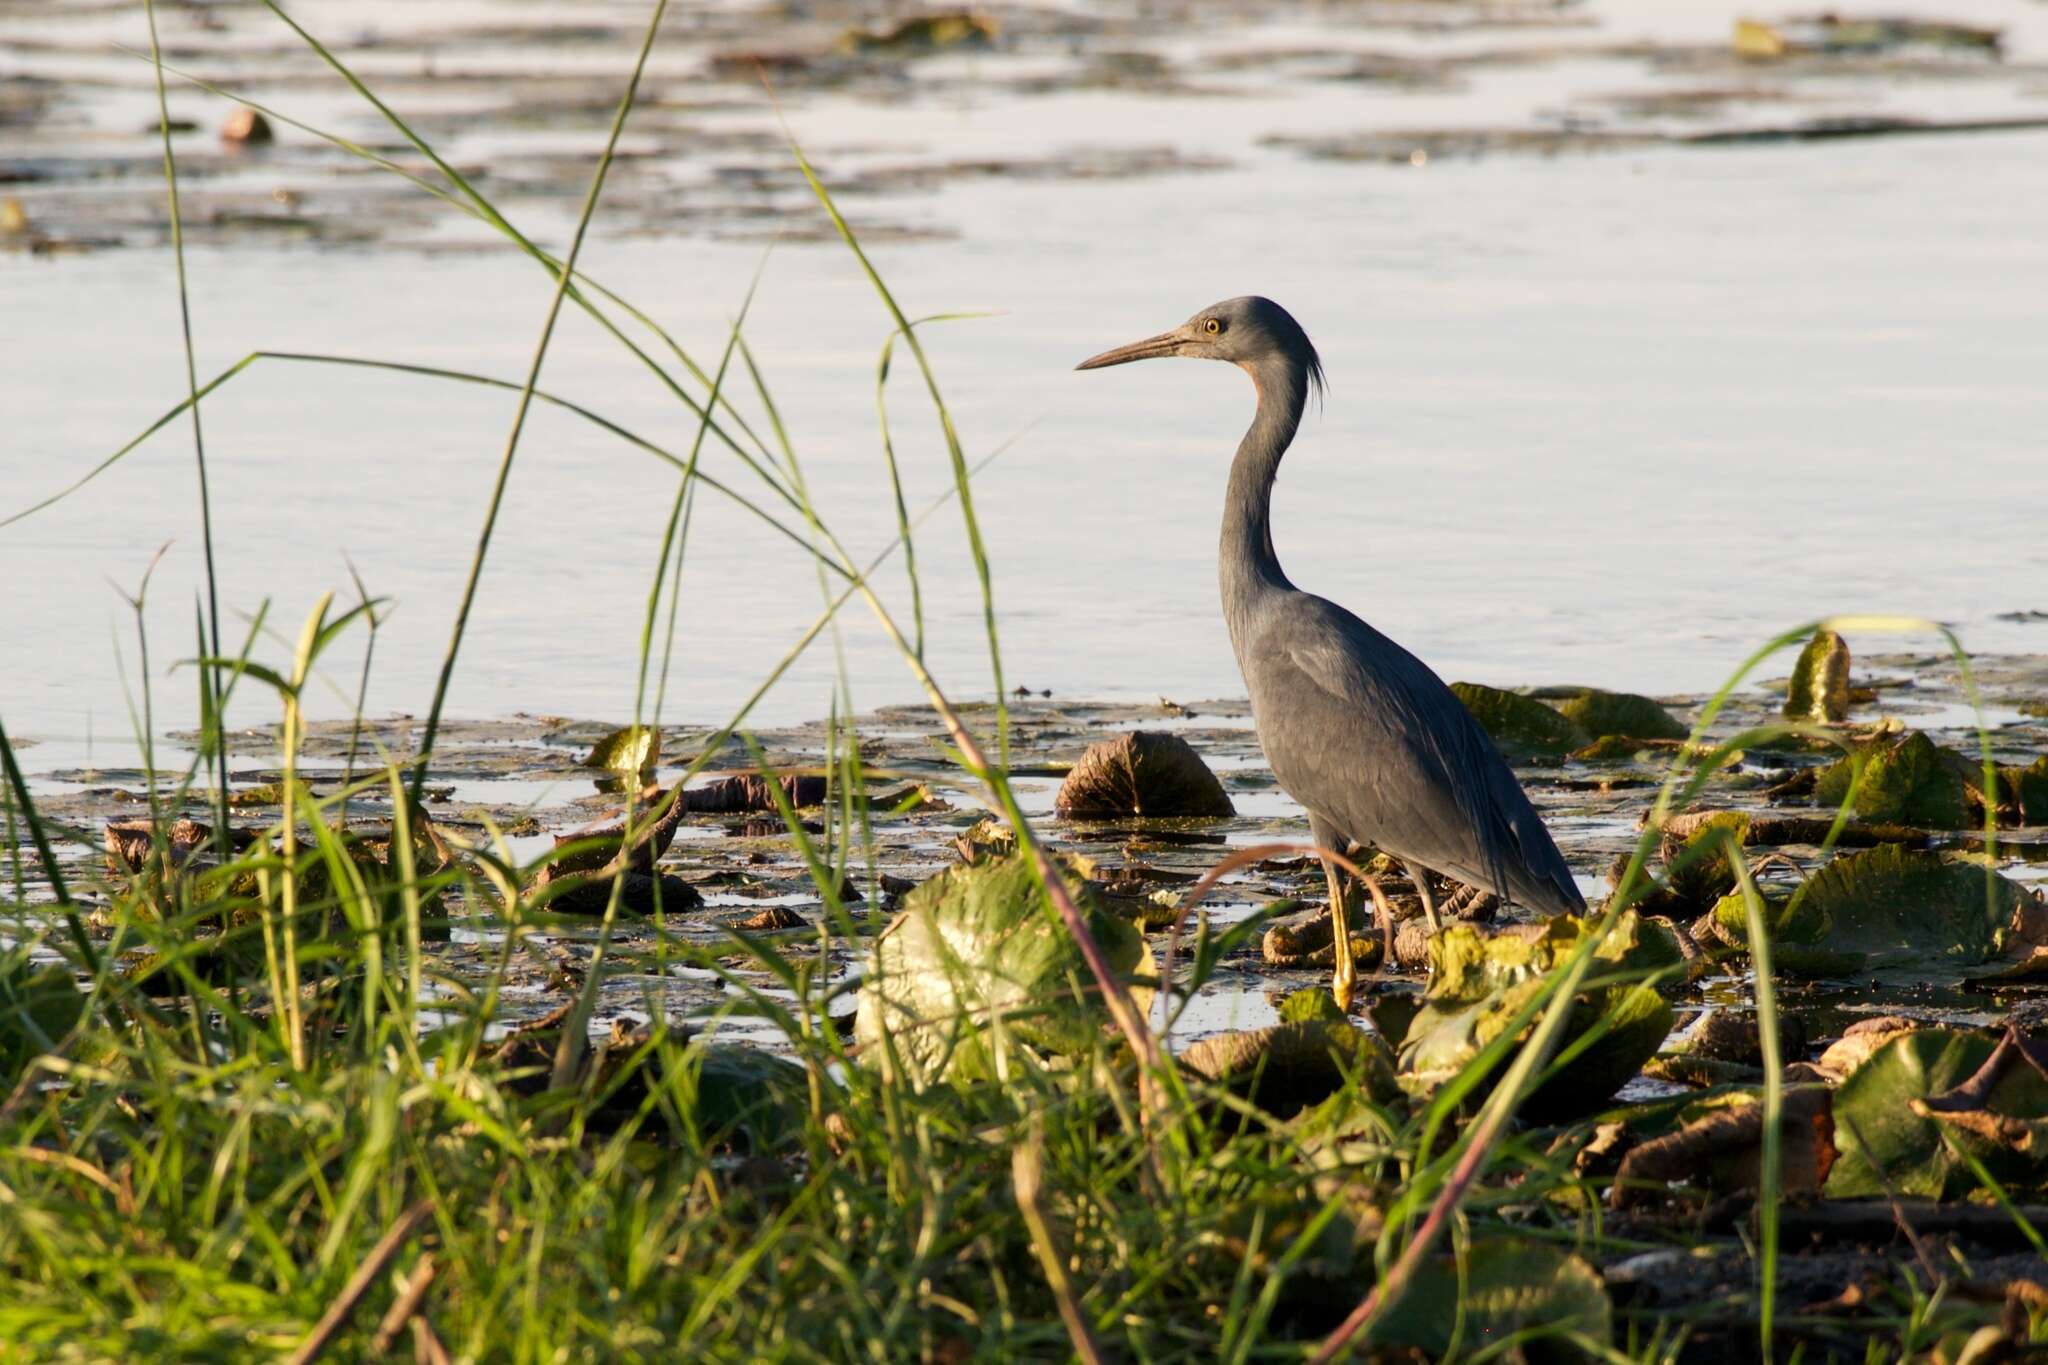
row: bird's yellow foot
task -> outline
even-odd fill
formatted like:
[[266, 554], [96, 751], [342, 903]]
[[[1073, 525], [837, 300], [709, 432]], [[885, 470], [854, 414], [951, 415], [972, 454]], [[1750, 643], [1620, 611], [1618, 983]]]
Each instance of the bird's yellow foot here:
[[1355, 971], [1351, 948], [1351, 941], [1344, 904], [1340, 898], [1332, 902], [1332, 919], [1334, 967], [1332, 993], [1335, 1002], [1340, 1010], [1349, 1014], [1354, 997], [1355, 987]]

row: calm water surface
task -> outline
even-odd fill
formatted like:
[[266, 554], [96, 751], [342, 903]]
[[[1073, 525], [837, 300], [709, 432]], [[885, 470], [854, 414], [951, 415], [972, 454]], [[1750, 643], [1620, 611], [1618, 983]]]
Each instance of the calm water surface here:
[[[1324, 83], [1223, 99], [1091, 92], [895, 106], [820, 93], [790, 110], [800, 139], [877, 151], [938, 140], [956, 157], [1040, 155], [1110, 141], [1227, 159], [1228, 170], [1096, 182], [972, 178], [889, 208], [932, 238], [877, 240], [871, 253], [908, 313], [988, 312], [925, 334], [971, 459], [1002, 450], [974, 487], [995, 576], [1006, 680], [1069, 695], [1191, 698], [1242, 692], [1216, 607], [1215, 533], [1227, 463], [1253, 406], [1245, 378], [1223, 366], [1164, 363], [1079, 375], [1072, 364], [1238, 292], [1265, 292], [1293, 309], [1323, 351], [1332, 389], [1304, 426], [1277, 487], [1276, 538], [1294, 580], [1350, 605], [1452, 678], [1687, 691], [1710, 687], [1770, 633], [1824, 613], [1901, 612], [1946, 620], [1977, 650], [2042, 650], [2048, 626], [1999, 622], [1999, 614], [2048, 606], [2042, 463], [2048, 419], [2048, 135], [2034, 133], [1433, 161], [1421, 167], [1313, 161], [1261, 137], [1496, 122], [1616, 78], [1614, 64], [1563, 62], [1422, 96]], [[264, 602], [287, 637], [323, 591], [349, 592], [345, 555], [397, 607], [378, 643], [372, 710], [424, 710], [513, 410], [513, 395], [317, 365], [259, 364], [205, 405], [224, 608], [244, 618]], [[648, 580], [677, 480], [667, 467], [572, 418], [542, 410], [528, 427], [450, 703], [456, 714], [628, 715]], [[0, 531], [0, 714], [11, 733], [115, 756], [136, 671], [133, 624], [122, 598], [166, 541], [147, 607], [160, 716], [188, 723], [193, 604], [202, 554], [189, 434], [180, 422], [70, 501]], [[759, 267], [747, 330], [825, 517], [858, 555], [895, 533], [875, 414], [875, 361], [890, 320], [848, 253], [828, 244], [762, 244], [609, 230], [600, 215], [584, 266], [662, 320], [709, 369]], [[190, 252], [201, 377], [256, 349], [336, 352], [521, 377], [547, 305], [548, 278], [510, 252], [243, 245]], [[182, 394], [177, 302], [167, 251], [120, 249], [49, 259], [0, 253], [0, 370], [8, 377], [0, 513], [53, 492], [141, 430]], [[708, 493], [694, 508], [669, 714], [695, 722], [725, 719], [819, 611], [818, 579], [802, 553]], [[675, 450], [688, 450], [694, 422], [584, 318], [565, 314], [542, 383]], [[957, 696], [991, 687], [980, 605], [957, 513], [946, 508], [918, 534], [930, 663]], [[890, 407], [913, 506], [950, 486], [945, 453], [913, 372], [898, 362]], [[857, 602], [843, 617], [856, 706], [913, 698], [913, 681]], [[823, 714], [834, 662], [829, 638], [802, 660], [756, 712], [765, 724]], [[342, 649], [314, 709], [345, 712], [360, 656]], [[706, 471], [759, 491], [728, 451], [706, 447]], [[907, 630], [910, 594], [895, 562], [880, 577]], [[569, 225], [550, 209], [521, 219], [556, 244]], [[1683, 22], [1723, 34], [1727, 17], [1686, 7]]]

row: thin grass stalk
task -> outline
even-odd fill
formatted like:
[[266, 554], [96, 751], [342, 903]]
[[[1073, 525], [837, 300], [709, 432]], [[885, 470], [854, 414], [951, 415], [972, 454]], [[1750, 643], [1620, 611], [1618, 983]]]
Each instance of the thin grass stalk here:
[[[1170, 1001], [1172, 990], [1172, 969], [1187, 918], [1206, 895], [1227, 875], [1241, 868], [1270, 858], [1303, 854], [1320, 859], [1327, 859], [1359, 881], [1372, 897], [1388, 932], [1380, 970], [1384, 971], [1391, 954], [1391, 912], [1377, 881], [1341, 852], [1308, 842], [1274, 842], [1239, 848], [1207, 869], [1188, 889], [1170, 927], [1161, 962], [1161, 999]], [[1161, 1036], [1168, 1034], [1179, 1012], [1168, 1012]], [[1340, 927], [1347, 916], [1343, 907], [1338, 908]]]
[[[878, 865], [872, 825], [866, 801], [856, 799], [863, 790], [858, 731], [852, 727], [851, 717], [855, 714], [842, 632], [835, 617], [832, 624], [836, 687], [835, 719], [842, 714], [846, 719], [842, 796], [850, 823], [857, 819], [869, 872], [869, 900], [880, 901]], [[816, 545], [822, 530], [791, 437], [754, 354], [742, 336], [740, 340], [741, 354], [790, 474], [792, 486], [812, 527], [812, 546], [822, 599], [829, 608], [833, 600], [826, 575], [828, 563]], [[923, 512], [917, 518], [901, 517], [895, 545], [901, 544], [907, 557], [913, 552], [912, 529], [923, 521]], [[915, 604], [920, 591], [914, 565], [908, 570]], [[828, 731], [828, 742], [836, 742], [841, 733], [836, 723]], [[900, 505], [900, 483], [895, 487]], [[827, 947], [821, 938], [821, 952]]]
[[[358, 367], [453, 381], [518, 392], [523, 386], [512, 381], [440, 367], [316, 353], [262, 351], [253, 353], [252, 358]], [[532, 398], [571, 413], [682, 471], [690, 467], [691, 461], [606, 418], [591, 409], [544, 390], [535, 389]], [[729, 485], [699, 468], [692, 478], [732, 500], [797, 546], [805, 547], [803, 539], [759, 505]], [[848, 570], [834, 563], [833, 571], [844, 575]], [[692, 404], [692, 412], [702, 420], [702, 413]], [[793, 508], [796, 502], [785, 493]]]
[[916, 568], [914, 544], [910, 536], [908, 514], [888, 417], [886, 391], [894, 345], [898, 334], [892, 334], [884, 343], [878, 360], [875, 389], [877, 413], [882, 450], [890, 481], [899, 530], [904, 540], [906, 571], [910, 589], [916, 655], [922, 660], [925, 641], [921, 586]]
[[[660, 687], [655, 703], [656, 722], [651, 743], [658, 746], [661, 697], [665, 695], [680, 600], [687, 529], [686, 509], [690, 505], [702, 447], [723, 387], [724, 379], [761, 276], [758, 269], [732, 326], [676, 492], [675, 499], [663, 533], [660, 553], [650, 587], [639, 647], [638, 671], [632, 723], [635, 728], [642, 726], [653, 635], [672, 547], [675, 565], [667, 633], [664, 642]], [[629, 848], [638, 794], [637, 782], [627, 801], [623, 829], [628, 836], [621, 848]], [[657, 928], [663, 923], [661, 882], [657, 868], [653, 890]], [[666, 1028], [666, 1011], [650, 1003], [649, 1012], [660, 1030]], [[683, 799], [680, 781], [669, 795], [669, 804]], [[615, 882], [614, 899], [620, 893]]]
[[[331, 829], [322, 815], [319, 802], [307, 791], [307, 800], [314, 813], [305, 822], [334, 892], [329, 898], [333, 910], [341, 913], [361, 957], [361, 1032], [355, 1036], [365, 1041], [375, 1036], [379, 996], [385, 986], [381, 924], [378, 909], [379, 887], [373, 887], [347, 851], [345, 826], [338, 821]], [[315, 1036], [314, 1061], [319, 1061], [327, 1031]], [[336, 800], [346, 801], [346, 794]]]
[[[445, 368], [356, 357], [296, 352], [254, 351], [213, 379], [201, 393], [211, 393], [260, 360], [333, 365], [382, 370], [518, 392], [522, 386], [511, 381]], [[189, 398], [175, 405], [143, 431], [66, 487], [0, 521], [0, 529], [41, 511], [80, 490], [130, 454], [190, 406]], [[682, 471], [690, 461], [586, 407], [544, 390], [535, 390], [534, 398], [569, 412]], [[815, 555], [815, 548], [798, 532], [780, 522], [758, 504], [700, 467], [692, 478], [736, 503], [807, 554]], [[851, 579], [856, 571], [846, 562], [828, 560], [823, 567], [842, 578]], [[913, 519], [913, 525], [920, 524], [939, 506], [956, 494], [949, 490]], [[1009, 447], [1007, 441], [969, 471], [974, 474]], [[826, 534], [836, 553], [844, 555], [843, 549]]]
[[343, 778], [343, 793], [336, 819], [336, 829], [345, 829], [348, 809], [348, 794], [353, 788], [363, 726], [363, 721], [378, 629], [382, 622], [377, 613], [370, 608], [371, 598], [363, 581], [352, 562], [347, 563], [349, 573], [367, 618], [368, 634], [354, 702], [351, 713], [351, 727]]
[[1079, 1306], [1063, 1259], [1041, 1205], [1043, 1137], [1043, 1118], [1034, 1118], [1025, 1140], [1012, 1147], [1012, 1186], [1018, 1208], [1026, 1225], [1035, 1254], [1078, 1358], [1086, 1365], [1099, 1365], [1104, 1358], [1101, 1347]]
[[[1966, 1150], [1957, 1148], [1957, 1153], [1962, 1156], [1975, 1176], [2001, 1209], [2005, 1211], [2025, 1238], [2041, 1256], [2048, 1257], [2048, 1240], [2026, 1216], [2001, 1183], [1997, 1180], [1976, 1155]], [[1866, 1151], [1871, 1149], [1859, 1139], [1859, 1145]]]
[[298, 901], [297, 838], [298, 756], [303, 737], [302, 694], [313, 665], [333, 593], [324, 594], [304, 624], [294, 657], [292, 683], [284, 699], [283, 754], [280, 845], [282, 857], [283, 948], [287, 997], [281, 1002], [289, 1031], [289, 1051], [294, 1070], [303, 1070], [306, 1063], [297, 940]]
[[146, 796], [150, 810], [153, 848], [163, 844], [163, 818], [154, 757], [153, 697], [145, 609], [148, 584], [169, 546], [168, 542], [157, 550], [146, 569], [133, 597], [123, 594], [135, 616], [142, 701], [139, 741], [144, 763]]
[[991, 765], [924, 664], [865, 579], [855, 584], [939, 715], [970, 774], [985, 784], [1031, 857], [1034, 873], [1055, 911], [1078, 946], [1116, 1024], [1141, 1064], [1140, 1091], [1148, 1097], [1144, 1112], [1151, 1113], [1150, 1093], [1161, 1059], [1151, 1032], [1095, 941], [1056, 868], [1036, 842], [1008, 784], [1008, 712], [989, 565], [972, 504], [969, 473], [959, 438], [928, 360], [914, 330], [795, 140], [790, 138], [791, 151], [811, 188], [906, 338], [939, 416], [953, 468], [955, 487], [980, 582], [995, 691], [1000, 767]]
[[1984, 791], [1985, 891], [1987, 910], [1995, 919], [1997, 903], [1997, 811], [1999, 783], [1989, 727], [1984, 718], [1982, 702], [1969, 661], [1969, 657], [1955, 633], [1947, 626], [1931, 619], [1900, 616], [1871, 615], [1834, 617], [1819, 624], [1840, 634], [1855, 631], [1880, 631], [1888, 633], [1928, 633], [1940, 636], [1958, 667], [1960, 680], [1971, 705], [1979, 741]]
[[[710, 420], [709, 414], [723, 388], [724, 380], [760, 278], [757, 270], [730, 331], [712, 383], [711, 398], [699, 422], [660, 543], [659, 555], [649, 592], [641, 633], [633, 723], [640, 725], [645, 701], [654, 630], [672, 550], [676, 560], [676, 582], [671, 603], [680, 598], [681, 564], [684, 547], [678, 537], [686, 499], [692, 486]], [[665, 682], [668, 667], [665, 653], [662, 674]]]
[[[1547, 1066], [1572, 1000], [1587, 977], [1593, 953], [1611, 929], [1620, 909], [1628, 905], [1650, 847], [1681, 785], [1690, 796], [1714, 770], [1701, 763], [1684, 784], [1680, 767], [1674, 763], [1606, 910], [1560, 969], [1555, 969], [1536, 999], [1547, 1002], [1528, 1042], [1523, 1045], [1463, 1143], [1455, 1164], [1420, 1227], [1412, 1235], [1393, 1266], [1343, 1322], [1326, 1337], [1311, 1360], [1320, 1365], [1346, 1350], [1353, 1338], [1370, 1332], [1371, 1324], [1404, 1294], [1436, 1239], [1454, 1217], [1535, 1076]], [[1811, 635], [1812, 626], [1782, 634], [1755, 651], [1703, 707], [1692, 731], [1695, 747], [1734, 690], [1766, 657]], [[1431, 1151], [1430, 1134], [1446, 1115], [1441, 1104], [1434, 1106], [1421, 1151]], [[1519, 1026], [1506, 1029], [1502, 1037], [1517, 1035]], [[1461, 1077], [1468, 1087], [1477, 1083], [1476, 1077]]]
[[0, 764], [4, 764], [5, 777], [23, 821], [26, 825], [57, 903], [82, 960], [92, 977], [99, 978], [102, 969], [101, 960], [79, 915], [41, 820], [30, 797], [13, 748], [7, 737], [4, 724], [0, 724]]
[[[625, 866], [633, 840], [635, 788], [629, 796], [622, 827], [618, 872], [611, 880], [605, 908], [600, 919], [597, 939], [572, 1011], [562, 1026], [554, 1059], [550, 1088], [558, 1090], [566, 1088], [588, 1049], [588, 1028], [601, 984], [606, 954], [611, 942], [623, 896]], [[667, 798], [670, 803], [682, 800], [682, 784], [679, 780]], [[663, 811], [650, 807], [649, 820], [659, 820]]]
[[[71, 483], [52, 494], [0, 520], [0, 529], [4, 529], [63, 500], [97, 478], [187, 411], [231, 380], [259, 358], [258, 353], [251, 353], [216, 376], [205, 385], [160, 416], [140, 433]], [[202, 635], [200, 653], [207, 653], [207, 648]]]
[[[153, 0], [144, 0], [152, 62], [156, 64], [155, 87], [181, 323], [181, 331], [199, 495], [210, 639], [207, 653], [221, 654], [220, 612], [205, 445], [200, 406], [177, 174]], [[225, 703], [217, 677], [209, 670], [202, 670], [202, 685], [211, 688], [216, 726], [217, 794], [215, 804], [215, 835], [223, 862], [231, 856], [228, 830], [227, 799], [229, 760], [224, 711]]]
[[20, 845], [20, 833], [15, 816], [15, 799], [12, 784], [0, 784], [0, 817], [4, 817], [5, 838], [9, 861], [9, 871], [15, 905], [24, 904], [26, 897], [25, 875]]
[[[525, 253], [554, 271], [561, 269], [561, 262], [522, 236], [494, 210], [486, 212], [480, 195], [444, 166], [463, 193], [453, 193], [370, 148], [293, 117], [242, 92], [206, 80], [176, 66], [158, 62], [162, 70], [206, 92], [256, 110], [275, 122], [301, 131], [404, 180], [441, 203], [508, 236]], [[579, 269], [571, 278], [654, 334], [697, 383], [709, 388], [711, 379], [665, 328], [626, 299]], [[764, 459], [769, 458], [765, 443], [728, 399], [718, 404]], [[418, 148], [433, 157], [389, 109], [370, 96], [372, 105]], [[606, 321], [588, 302], [572, 292], [572, 298], [604, 326]], [[335, 57], [314, 45], [323, 57], [346, 76]], [[350, 79], [351, 86], [368, 97], [368, 90]], [[720, 438], [733, 444], [721, 429]]]
[[[658, 0], [583, 204], [569, 251], [556, 275], [556, 282], [505, 446], [423, 732], [418, 765], [412, 780], [413, 799], [421, 799], [441, 716], [515, 457], [557, 320], [619, 141], [669, 0]], [[265, 3], [277, 13], [274, 0]]]
[[1734, 838], [1725, 838], [1725, 855], [1736, 876], [1744, 902], [1746, 927], [1755, 985], [1758, 1030], [1764, 1073], [1760, 1184], [1757, 1210], [1761, 1245], [1759, 1328], [1761, 1357], [1767, 1364], [1774, 1359], [1774, 1321], [1779, 1240], [1779, 1203], [1782, 1175], [1783, 1069], [1769, 935], [1764, 921], [1762, 900]]
[[[841, 752], [841, 738], [857, 739], [850, 730], [842, 732], [842, 723], [850, 727], [854, 710], [842, 629], [835, 617], [831, 627], [834, 664], [834, 683], [826, 730], [828, 794], [824, 807], [826, 816], [825, 848], [835, 894], [845, 880], [850, 840], [844, 836], [858, 818], [870, 855], [873, 847], [865, 803], [859, 799], [862, 789], [856, 742]], [[742, 339], [742, 357], [779, 446], [793, 489], [809, 522], [816, 576], [822, 603], [830, 604], [832, 595], [818, 542], [825, 532], [789, 433], [754, 355]], [[907, 516], [899, 520], [898, 541], [904, 548], [915, 603], [920, 590], [913, 562], [914, 542]], [[821, 923], [818, 961], [821, 974], [829, 969], [830, 926]], [[835, 842], [831, 821], [836, 808], [843, 816], [840, 838]], [[869, 896], [877, 899], [874, 867], [871, 855]], [[831, 785], [837, 783], [838, 806], [831, 800]], [[919, 651], [923, 646], [919, 616]], [[900, 484], [896, 493], [901, 504]]]
[[[266, 7], [322, 58], [339, 76], [456, 187], [475, 215], [513, 242], [521, 251], [548, 269], [558, 281], [571, 280], [568, 295], [594, 322], [638, 360], [678, 401], [703, 416], [700, 407], [655, 358], [629, 338], [608, 315], [589, 301], [572, 283], [579, 276], [572, 259], [558, 261], [521, 233], [454, 167], [365, 85], [345, 63], [282, 10], [275, 0], [262, 0]], [[773, 476], [716, 422], [712, 428], [729, 450], [767, 483], [787, 497]], [[628, 307], [627, 311], [662, 339], [672, 352], [684, 355], [671, 337], [645, 316]], [[353, 144], [310, 130], [345, 149], [360, 151]], [[702, 382], [702, 370], [684, 356], [686, 367]], [[434, 192], [426, 182], [401, 170], [403, 177]], [[371, 155], [372, 162], [395, 170], [388, 161]]]
[[693, 520], [696, 489], [693, 476], [683, 496], [681, 524], [678, 529], [678, 546], [671, 570], [668, 600], [669, 605], [663, 640], [662, 662], [655, 689], [655, 707], [652, 724], [659, 731], [668, 690], [679, 618], [681, 588], [686, 549]]
[[[959, 500], [961, 513], [982, 596], [984, 628], [988, 640], [997, 727], [998, 758], [1006, 770], [1009, 758], [1009, 722], [1007, 694], [996, 617], [990, 565], [973, 504], [966, 461], [960, 439], [914, 325], [899, 306], [793, 136], [788, 145], [804, 177], [895, 322], [918, 365], [941, 426]], [[921, 655], [912, 653], [921, 665]]]

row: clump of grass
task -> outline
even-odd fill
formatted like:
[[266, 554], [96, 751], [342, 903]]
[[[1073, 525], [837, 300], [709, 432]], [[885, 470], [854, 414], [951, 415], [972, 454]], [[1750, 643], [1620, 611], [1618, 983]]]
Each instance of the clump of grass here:
[[[912, 593], [910, 633], [858, 563], [814, 502], [739, 322], [709, 374], [645, 316], [537, 248], [305, 29], [278, 14], [439, 171], [424, 188], [495, 227], [551, 277], [547, 318], [522, 382], [366, 358], [253, 353], [158, 420], [160, 430], [257, 360], [360, 365], [517, 391], [518, 407], [418, 754], [350, 755], [340, 786], [317, 795], [300, 775], [298, 698], [323, 657], [363, 628], [366, 680], [380, 605], [357, 579], [357, 606], [309, 614], [282, 668], [258, 660], [264, 613], [236, 653], [202, 620], [196, 649], [205, 740], [175, 790], [153, 801], [158, 842], [205, 765], [225, 773], [218, 718], [239, 686], [269, 687], [283, 711], [281, 817], [237, 851], [221, 808], [214, 864], [102, 882], [104, 934], [91, 933], [2, 729], [11, 865], [32, 849], [55, 903], [16, 910], [38, 932], [0, 959], [0, 981], [31, 955], [68, 963], [89, 1003], [56, 1037], [35, 1023], [32, 1057], [0, 1101], [0, 1339], [23, 1358], [251, 1359], [377, 1356], [409, 1336], [419, 1359], [972, 1358], [1321, 1359], [1415, 1343], [1403, 1322], [1434, 1314], [1474, 1358], [1541, 1350], [1600, 1359], [1672, 1359], [1682, 1334], [1632, 1331], [1625, 1355], [1568, 1314], [1492, 1330], [1458, 1294], [1473, 1248], [1503, 1234], [1598, 1255], [1600, 1189], [1570, 1162], [1591, 1127], [1537, 1130], [1517, 1121], [1518, 1102], [1545, 1081], [1565, 1019], [1608, 926], [1647, 891], [1654, 817], [1603, 916], [1495, 1044], [1429, 1099], [1377, 1104], [1356, 1088], [1287, 1123], [1177, 1070], [1099, 951], [1010, 788], [1001, 706], [994, 745], [972, 731], [926, 664], [918, 580], [886, 416], [882, 441]], [[857, 737], [832, 727], [833, 820], [817, 844], [771, 784], [823, 902], [815, 958], [740, 938], [711, 950], [651, 922], [654, 964], [713, 972], [733, 989], [721, 1015], [672, 1021], [650, 988], [647, 1028], [595, 1052], [587, 1028], [620, 909], [616, 882], [583, 983], [549, 1027], [501, 1038], [495, 1016], [517, 948], [551, 930], [522, 890], [531, 872], [501, 839], [432, 841], [417, 802], [522, 423], [533, 400], [558, 404], [667, 462], [678, 474], [640, 624], [633, 721], [661, 714], [694, 496], [731, 496], [815, 557], [823, 607], [799, 643], [687, 768], [701, 770], [793, 660], [860, 597], [934, 705], [967, 785], [1013, 826], [1045, 904], [1088, 961], [1073, 991], [1100, 1001], [1112, 1024], [1061, 1069], [1021, 1069], [999, 1084], [917, 1087], [853, 1055], [835, 1021], [831, 950], [866, 937], [837, 890], [861, 850], [873, 866]], [[564, 302], [584, 310], [669, 389], [696, 421], [690, 450], [679, 456], [539, 386], [550, 334]], [[993, 574], [973, 516], [971, 467], [918, 337], [799, 151], [797, 159], [886, 309], [883, 376], [900, 337], [925, 378], [976, 563], [997, 698], [1003, 693]], [[1703, 744], [1720, 704], [1763, 658], [1806, 637], [1805, 627], [1759, 651], [1709, 705], [1658, 798], [1656, 818], [1689, 801], [1749, 735]], [[459, 916], [495, 934], [481, 982], [444, 973], [429, 944]], [[771, 1020], [783, 1035], [780, 1059], [718, 1043], [724, 1013]], [[725, 382], [740, 359], [778, 449], [740, 415]], [[739, 461], [759, 500], [702, 467], [707, 445]], [[611, 131], [619, 137], [663, 9], [657, 5]], [[374, 845], [349, 821], [350, 808], [389, 810], [389, 839]], [[1762, 1333], [1770, 1350], [1774, 1230], [1764, 1223]], [[1220, 950], [1200, 939], [1183, 994], [1200, 991]], [[1910, 1304], [1899, 1339], [1925, 1335], [1933, 1301]], [[633, 339], [613, 315], [650, 330], [674, 365]], [[601, 159], [575, 237], [579, 243], [601, 200]], [[154, 726], [145, 637], [141, 740]], [[1773, 1010], [1767, 957], [1759, 956], [1759, 1007]], [[1781, 1064], [1771, 1053], [1765, 1104], [1776, 1104]], [[843, 667], [835, 710], [853, 714]], [[634, 826], [666, 813], [632, 802]]]

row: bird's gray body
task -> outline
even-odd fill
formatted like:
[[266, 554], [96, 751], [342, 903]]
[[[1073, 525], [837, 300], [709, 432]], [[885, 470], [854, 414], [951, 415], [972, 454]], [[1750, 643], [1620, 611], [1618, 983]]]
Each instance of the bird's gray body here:
[[1243, 297], [1209, 308], [1176, 331], [1099, 357], [1088, 365], [1173, 354], [1230, 360], [1252, 375], [1259, 407], [1230, 470], [1219, 558], [1224, 613], [1263, 749], [1279, 784], [1308, 810], [1319, 844], [1348, 838], [1546, 914], [1584, 909], [1566, 864], [1509, 766], [1467, 709], [1428, 666], [1346, 609], [1295, 587], [1281, 570], [1270, 532], [1271, 487], [1321, 369], [1313, 347], [1290, 315], [1267, 299]]
[[1459, 701], [1423, 663], [1345, 609], [1312, 594], [1285, 588], [1232, 639], [1250, 693], [1260, 741], [1279, 784], [1331, 832], [1547, 914], [1584, 907], [1568, 869], [1511, 770]]

